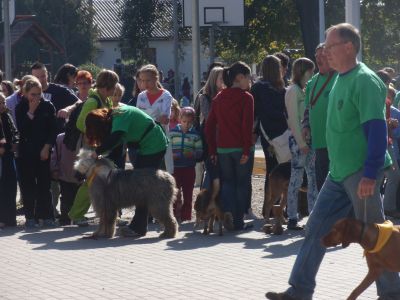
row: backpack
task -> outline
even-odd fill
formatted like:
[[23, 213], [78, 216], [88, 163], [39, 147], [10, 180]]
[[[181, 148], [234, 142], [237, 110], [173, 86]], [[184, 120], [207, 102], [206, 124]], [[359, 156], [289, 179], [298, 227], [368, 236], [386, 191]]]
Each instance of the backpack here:
[[[68, 150], [72, 151], [76, 151], [78, 142], [82, 133], [76, 126], [77, 120], [81, 112], [83, 106], [85, 102], [81, 102], [77, 104], [75, 108], [70, 115], [65, 127], [65, 134], [63, 142]], [[90, 97], [94, 99], [97, 101], [97, 108], [101, 108], [102, 107], [102, 103], [99, 97], [95, 95], [94, 95]]]

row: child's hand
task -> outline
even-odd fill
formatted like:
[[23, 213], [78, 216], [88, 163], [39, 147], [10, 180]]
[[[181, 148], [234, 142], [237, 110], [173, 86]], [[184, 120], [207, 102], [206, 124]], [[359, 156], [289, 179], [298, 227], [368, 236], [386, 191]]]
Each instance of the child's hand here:
[[240, 165], [241, 163], [242, 165], [247, 163], [247, 162], [249, 158], [249, 156], [248, 155], [244, 155], [244, 153], [241, 157], [240, 161]]

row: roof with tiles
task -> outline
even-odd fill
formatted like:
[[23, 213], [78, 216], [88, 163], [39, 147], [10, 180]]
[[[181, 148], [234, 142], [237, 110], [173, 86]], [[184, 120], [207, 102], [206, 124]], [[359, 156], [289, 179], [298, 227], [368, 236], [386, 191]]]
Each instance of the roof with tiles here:
[[[121, 36], [121, 32], [123, 23], [119, 16], [120, 12], [123, 8], [124, 4], [124, 0], [93, 0], [93, 4], [95, 12], [94, 21], [98, 28], [99, 32], [99, 40], [119, 40]], [[171, 26], [168, 26], [172, 19], [173, 8], [172, 5], [166, 5], [164, 10], [158, 14], [160, 16], [152, 26], [153, 28], [151, 39], [164, 39], [172, 37], [172, 33]]]

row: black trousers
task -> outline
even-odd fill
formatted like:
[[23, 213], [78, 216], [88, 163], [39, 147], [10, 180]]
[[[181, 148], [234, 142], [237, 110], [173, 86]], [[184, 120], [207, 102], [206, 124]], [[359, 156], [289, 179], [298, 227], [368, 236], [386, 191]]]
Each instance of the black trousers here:
[[5, 223], [6, 226], [16, 226], [16, 205], [17, 183], [16, 172], [15, 168], [14, 155], [11, 153], [7, 152], [0, 158], [2, 161], [2, 169], [0, 181], [0, 223]]
[[60, 210], [61, 214], [60, 219], [60, 223], [63, 224], [69, 223], [70, 221], [68, 214], [73, 204], [75, 197], [80, 185], [77, 183], [68, 182], [60, 180], [59, 182], [60, 184], [60, 195], [61, 193], [60, 202]]
[[20, 179], [20, 184], [23, 201], [25, 217], [27, 219], [54, 219], [52, 200], [50, 185], [51, 180], [50, 175], [50, 159], [42, 162], [39, 157], [35, 157], [26, 155], [28, 156], [20, 156], [18, 163], [18, 171]]
[[[148, 206], [136, 206], [135, 214], [129, 226], [132, 230], [141, 235], [146, 235], [148, 228]], [[136, 158], [135, 165], [135, 169], [145, 168], [149, 168], [160, 169], [162, 164], [165, 153], [164, 151], [158, 153], [150, 155], [142, 155], [138, 154]]]

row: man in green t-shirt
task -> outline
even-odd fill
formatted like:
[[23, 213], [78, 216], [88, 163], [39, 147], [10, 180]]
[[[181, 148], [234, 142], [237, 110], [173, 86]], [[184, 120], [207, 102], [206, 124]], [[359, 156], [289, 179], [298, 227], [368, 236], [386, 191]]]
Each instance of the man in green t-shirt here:
[[329, 94], [338, 74], [329, 66], [327, 58], [323, 50], [324, 44], [322, 43], [317, 46], [315, 55], [319, 73], [313, 76], [311, 80], [307, 83], [305, 103], [306, 108], [302, 122], [303, 128], [302, 135], [307, 142], [311, 139], [311, 144], [316, 153], [316, 158], [315, 167], [317, 186], [318, 190], [320, 191], [327, 175], [329, 170], [329, 160], [326, 139], [326, 124], [329, 96]]
[[[350, 24], [344, 23], [330, 27], [327, 32], [324, 50], [330, 66], [339, 74], [330, 92], [326, 128], [326, 137], [330, 163], [329, 174], [319, 194], [312, 212], [307, 222], [305, 239], [298, 253], [289, 281], [290, 287], [283, 293], [267, 292], [266, 297], [273, 300], [308, 300], [312, 299], [316, 284], [316, 276], [326, 251], [321, 242], [321, 238], [326, 235], [337, 221], [354, 213], [356, 218], [366, 223], [382, 223], [385, 219], [379, 191], [383, 176], [383, 169], [391, 163], [387, 151], [387, 131], [384, 113], [386, 92], [385, 86], [373, 71], [363, 64], [357, 61], [357, 54], [360, 50], [361, 40], [358, 30]], [[384, 271], [377, 281], [377, 292], [380, 299], [400, 299], [400, 281], [398, 273]]]

